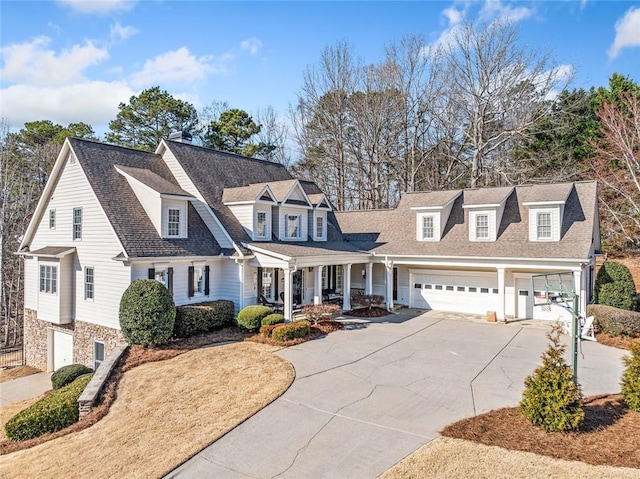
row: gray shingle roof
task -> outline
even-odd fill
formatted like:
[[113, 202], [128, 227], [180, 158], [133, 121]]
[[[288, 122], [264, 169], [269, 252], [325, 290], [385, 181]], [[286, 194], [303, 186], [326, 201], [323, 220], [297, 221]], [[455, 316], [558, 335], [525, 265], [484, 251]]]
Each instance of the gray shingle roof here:
[[444, 190], [442, 191], [416, 192], [404, 194], [407, 195], [412, 195], [411, 199], [415, 207], [443, 207], [454, 199], [460, 194], [462, 190]]
[[287, 180], [294, 181], [284, 166], [271, 162], [218, 151], [183, 143], [168, 141], [168, 146], [211, 208], [234, 241], [238, 243], [251, 241], [249, 237], [229, 208], [222, 201], [224, 188], [233, 188], [246, 186], [257, 183], [269, 183]]
[[471, 206], [488, 205], [499, 204], [506, 200], [513, 190], [513, 187], [492, 187], [488, 188], [468, 189], [464, 190], [464, 206]]
[[264, 189], [267, 184], [265, 183], [257, 183], [246, 186], [231, 188], [225, 188], [223, 192], [222, 201], [224, 203], [228, 203], [240, 201], [253, 201], [257, 199], [257, 195]]
[[355, 253], [361, 253], [365, 256], [369, 256], [368, 252], [364, 251], [359, 243], [342, 241], [330, 242], [309, 242], [255, 242], [248, 245], [250, 249], [255, 248], [265, 250], [282, 255], [292, 257], [327, 256], [352, 255]]
[[163, 194], [188, 197], [192, 198], [193, 196], [185, 191], [176, 184], [169, 181], [155, 173], [147, 169], [128, 167], [120, 165], [115, 165], [122, 171], [157, 192]]
[[561, 183], [559, 184], [534, 185], [521, 188], [521, 197], [523, 202], [556, 202], [565, 201], [571, 192], [574, 183]]
[[597, 197], [596, 182], [577, 182], [573, 187], [565, 205], [560, 242], [528, 242], [528, 208], [522, 204], [523, 200], [534, 187], [515, 187], [515, 192], [508, 197], [496, 242], [483, 242], [469, 241], [468, 214], [461, 206], [467, 202], [467, 189], [455, 200], [441, 242], [416, 241], [416, 211], [411, 210], [410, 206], [416, 206], [419, 195], [409, 194], [403, 196], [397, 208], [390, 210], [335, 213], [340, 229], [349, 241], [369, 241], [371, 250], [379, 254], [406, 255], [514, 258], [587, 258], [592, 242]]
[[188, 239], [167, 239], [161, 238], [124, 176], [116, 171], [115, 165], [127, 168], [145, 169], [162, 178], [177, 188], [177, 183], [166, 165], [160, 156], [152, 153], [85, 140], [71, 138], [69, 142], [96, 196], [129, 257], [194, 256], [214, 256], [220, 254], [221, 249], [209, 230], [190, 203], [188, 209]]
[[21, 253], [27, 253], [34, 256], [49, 257], [56, 257], [58, 258], [77, 251], [75, 247], [63, 246], [47, 246], [33, 251], [21, 251]]

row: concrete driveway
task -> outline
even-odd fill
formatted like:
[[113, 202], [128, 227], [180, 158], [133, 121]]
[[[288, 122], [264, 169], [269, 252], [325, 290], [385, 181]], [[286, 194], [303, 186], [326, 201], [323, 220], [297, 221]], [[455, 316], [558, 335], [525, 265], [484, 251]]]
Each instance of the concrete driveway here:
[[[419, 447], [435, 438], [444, 426], [457, 420], [497, 408], [517, 405], [521, 397], [524, 378], [532, 372], [547, 344], [546, 334], [550, 325], [531, 321], [506, 324], [487, 323], [478, 317], [433, 311], [417, 315], [410, 312], [392, 316], [378, 321], [349, 323], [345, 329], [324, 338], [278, 352], [295, 366], [296, 378], [289, 390], [274, 402], [170, 474], [171, 478], [374, 478]], [[586, 395], [619, 391], [622, 351], [585, 341], [580, 359], [579, 379]]]

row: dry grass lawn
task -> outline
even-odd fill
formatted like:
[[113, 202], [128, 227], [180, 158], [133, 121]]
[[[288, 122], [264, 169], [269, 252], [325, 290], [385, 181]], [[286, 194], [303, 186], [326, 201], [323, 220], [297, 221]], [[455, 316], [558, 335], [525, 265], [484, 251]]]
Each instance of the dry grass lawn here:
[[117, 398], [104, 418], [91, 427], [24, 450], [11, 453], [0, 457], [0, 478], [107, 477], [149, 478], [161, 477], [239, 424], [283, 393], [294, 379], [294, 370], [290, 364], [272, 353], [274, 347], [244, 342], [194, 350], [165, 361], [144, 364], [126, 372], [119, 385]]
[[20, 366], [17, 367], [0, 370], [0, 383], [16, 379], [38, 373], [42, 372], [41, 370], [34, 368], [30, 366]]
[[487, 478], [498, 479], [519, 479], [542, 478], [565, 479], [636, 479], [640, 478], [640, 470], [635, 469], [588, 465], [580, 462], [561, 460], [520, 451], [510, 451], [494, 446], [489, 446], [459, 439], [440, 437], [421, 448], [381, 475], [379, 479], [483, 479]]

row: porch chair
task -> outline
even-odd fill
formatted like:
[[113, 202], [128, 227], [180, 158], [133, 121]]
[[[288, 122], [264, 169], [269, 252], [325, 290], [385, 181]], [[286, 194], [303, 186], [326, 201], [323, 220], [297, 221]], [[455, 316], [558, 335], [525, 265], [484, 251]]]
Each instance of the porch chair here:
[[581, 328], [580, 335], [581, 339], [592, 341], [596, 341], [594, 327], [593, 323], [594, 321], [594, 316], [589, 316], [584, 321], [581, 317]]

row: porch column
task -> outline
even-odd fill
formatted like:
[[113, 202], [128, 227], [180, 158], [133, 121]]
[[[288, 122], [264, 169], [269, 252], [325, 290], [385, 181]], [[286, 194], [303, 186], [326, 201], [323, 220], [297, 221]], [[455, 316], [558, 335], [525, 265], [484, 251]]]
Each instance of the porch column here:
[[322, 272], [324, 266], [320, 265], [315, 267], [314, 274], [314, 293], [313, 304], [317, 305], [322, 303]]
[[283, 268], [284, 284], [284, 314], [285, 322], [289, 322], [293, 320], [292, 303], [292, 270], [289, 268]]
[[574, 284], [575, 294], [579, 295], [578, 308], [580, 309], [575, 313], [580, 317], [581, 315], [586, 317], [586, 295], [583, 286], [582, 281], [583, 277], [582, 274], [582, 270], [574, 270]]
[[351, 263], [343, 265], [343, 302], [342, 309], [346, 311], [351, 309], [350, 299], [351, 283], [351, 268], [352, 264]]
[[370, 262], [366, 263], [366, 267], [365, 290], [365, 295], [369, 295], [373, 294], [373, 274], [372, 276], [373, 268], [373, 264], [374, 263]]
[[498, 305], [496, 313], [497, 319], [499, 321], [506, 321], [505, 312], [505, 268], [501, 268], [497, 268], [498, 280]]
[[388, 310], [390, 311], [394, 308], [393, 295], [393, 261], [385, 261], [386, 274], [385, 287], [386, 305]]
[[244, 274], [245, 266], [244, 260], [242, 260], [237, 262], [238, 266], [239, 286], [239, 307], [241, 311], [245, 306], [244, 292], [245, 280]]

